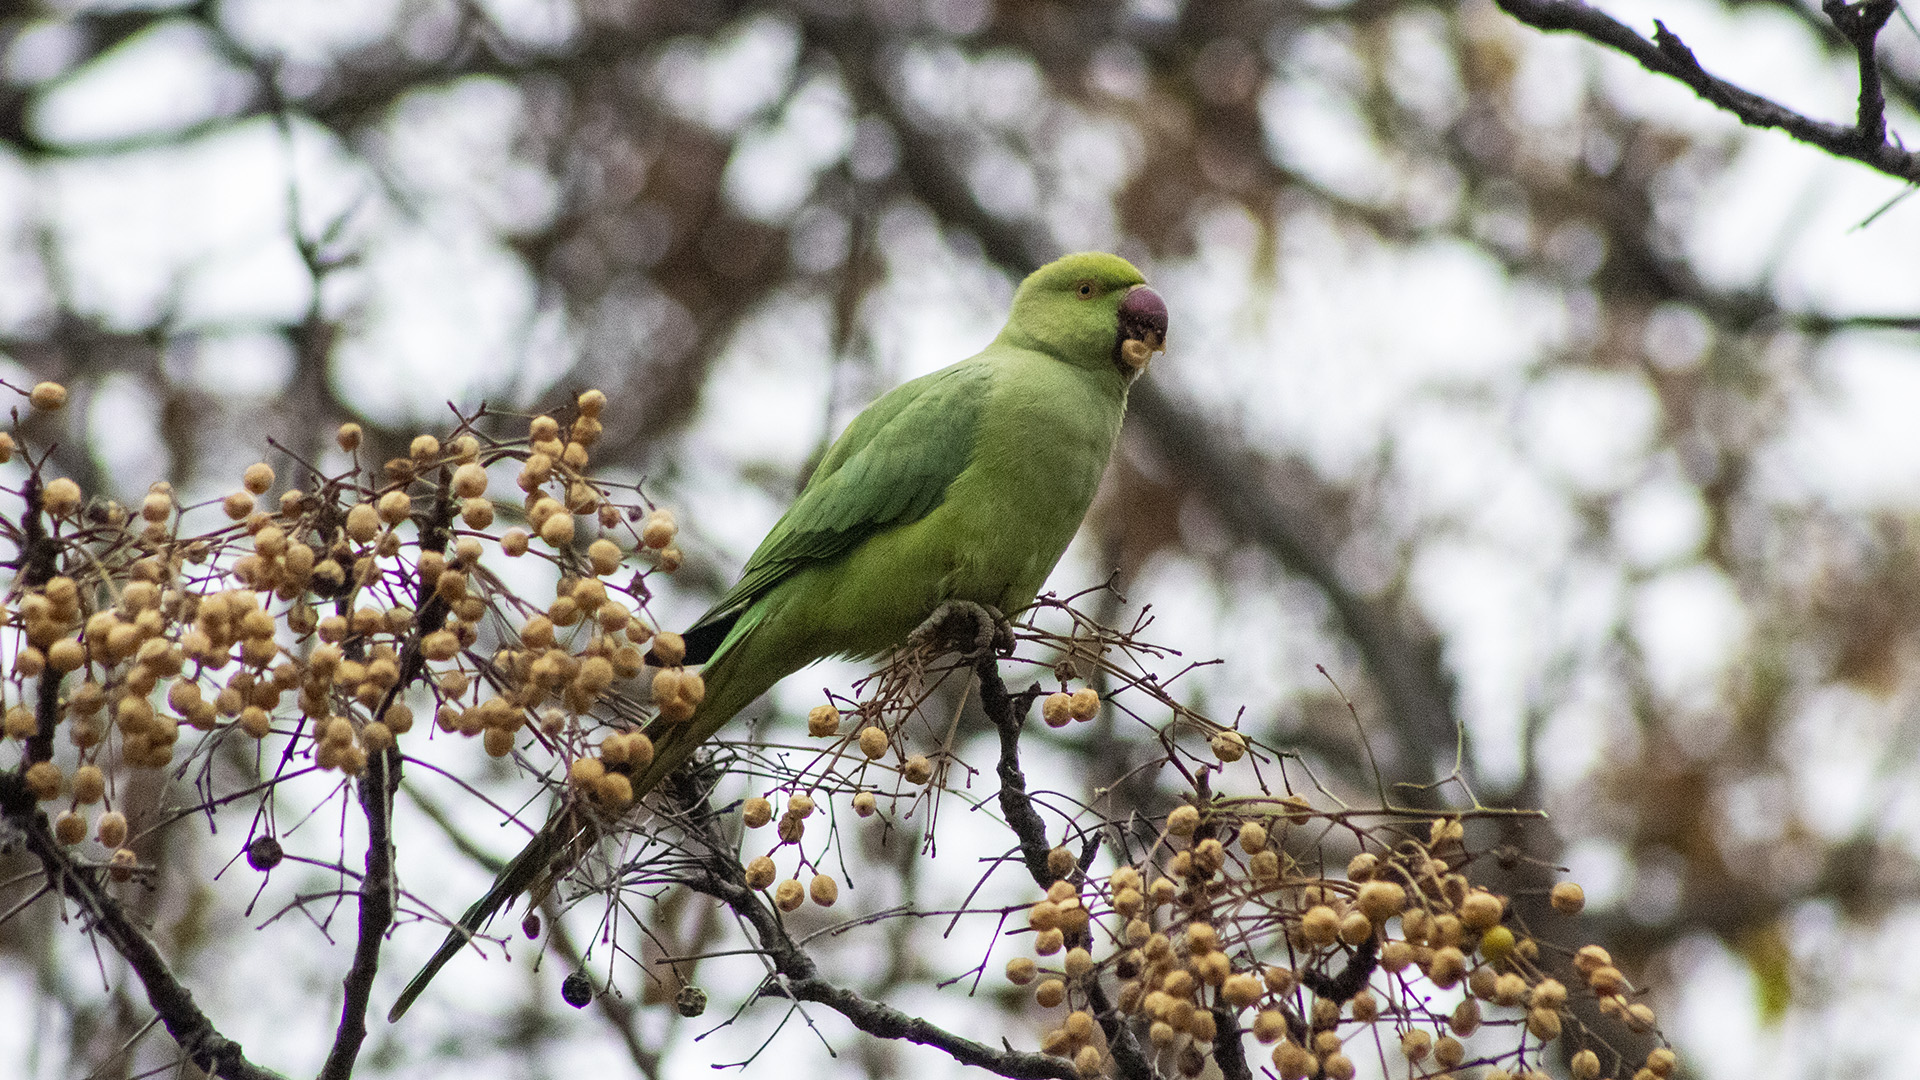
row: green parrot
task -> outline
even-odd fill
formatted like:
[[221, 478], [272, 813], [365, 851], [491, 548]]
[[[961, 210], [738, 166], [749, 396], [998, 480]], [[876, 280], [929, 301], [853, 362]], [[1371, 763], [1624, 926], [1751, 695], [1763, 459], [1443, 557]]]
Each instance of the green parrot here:
[[[1166, 342], [1167, 308], [1131, 263], [1109, 253], [1064, 256], [1032, 273], [1018, 288], [1006, 326], [988, 347], [966, 360], [901, 385], [867, 407], [834, 443], [799, 496], [750, 558], [737, 584], [684, 634], [687, 664], [704, 664], [705, 697], [684, 723], [656, 719], [648, 728], [656, 748], [651, 763], [631, 777], [635, 798], [645, 795], [725, 723], [787, 675], [825, 657], [869, 658], [900, 645], [946, 601], [964, 601], [1009, 614], [1028, 607], [1077, 531], [1096, 491], [1121, 426], [1129, 386]], [[523, 891], [544, 892], [580, 842], [597, 836], [589, 811], [562, 810], [501, 873], [488, 893], [472, 906], [389, 1012], [397, 1021], [433, 977], [501, 907]]]

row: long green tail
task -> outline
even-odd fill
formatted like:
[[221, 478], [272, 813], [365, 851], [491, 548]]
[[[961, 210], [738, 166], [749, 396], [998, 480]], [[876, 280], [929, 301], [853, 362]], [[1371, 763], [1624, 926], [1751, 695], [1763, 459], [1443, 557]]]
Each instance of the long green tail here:
[[[636, 801], [651, 791], [664, 777], [682, 765], [716, 730], [793, 669], [780, 662], [753, 664], [752, 655], [758, 652], [741, 625], [712, 657], [701, 674], [708, 685], [707, 696], [693, 716], [683, 724], [663, 725], [657, 720], [647, 728], [656, 742], [653, 762], [632, 778]], [[501, 908], [535, 884], [571, 848], [584, 825], [579, 815], [562, 808], [546, 824], [497, 876], [490, 889], [465, 912], [427, 963], [405, 987], [388, 1014], [389, 1023], [399, 1020], [443, 967], [471, 941]]]

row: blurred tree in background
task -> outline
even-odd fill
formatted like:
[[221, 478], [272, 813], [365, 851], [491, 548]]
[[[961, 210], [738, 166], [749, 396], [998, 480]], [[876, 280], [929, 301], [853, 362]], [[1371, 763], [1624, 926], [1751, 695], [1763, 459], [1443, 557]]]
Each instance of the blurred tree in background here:
[[[1172, 350], [1135, 389], [1123, 448], [1057, 590], [1115, 582], [1096, 614], [1119, 624], [1150, 603], [1156, 641], [1222, 664], [1185, 675], [1186, 695], [1267, 744], [1297, 750], [1331, 790], [1374, 790], [1346, 705], [1315, 664], [1351, 695], [1386, 781], [1426, 786], [1457, 772], [1484, 806], [1544, 807], [1552, 818], [1478, 839], [1571, 867], [1592, 900], [1576, 939], [1599, 941], [1653, 1002], [1697, 1075], [1903, 1075], [1898, 1035], [1920, 992], [1896, 942], [1916, 915], [1915, 701], [1920, 700], [1920, 458], [1908, 407], [1920, 399], [1920, 220], [1895, 154], [1853, 163], [1738, 120], [1600, 44], [1529, 28], [1489, 2], [799, 2], [396, 0], [105, 5], [0, 1], [0, 363], [9, 382], [62, 381], [73, 401], [20, 427], [87, 491], [134, 504], [162, 477], [190, 500], [220, 495], [272, 437], [287, 462], [326, 460], [338, 423], [360, 423], [377, 462], [458, 407], [549, 408], [594, 385], [610, 398], [594, 461], [679, 509], [688, 563], [657, 607], [670, 627], [719, 592], [839, 425], [887, 386], [984, 345], [1019, 275], [1062, 250], [1110, 248], [1138, 261], [1173, 309]], [[565, 1074], [616, 1053], [661, 1076], [747, 1057], [759, 1038], [638, 1010], [556, 1016], [550, 984], [493, 973], [482, 995], [375, 1034], [363, 1071]], [[243, 886], [180, 871], [161, 875], [144, 904], [179, 968], [286, 981], [260, 996], [238, 982], [197, 991], [249, 1047], [283, 1038], [288, 1068], [317, 1059], [337, 1010], [337, 971], [250, 931]], [[159, 1051], [114, 1056], [150, 1014], [58, 937], [47, 906], [0, 928], [5, 994], [44, 1034], [0, 1037], [21, 1075], [133, 1075]], [[1713, 73], [1846, 128], [1856, 117], [1860, 48], [1823, 13], [1791, 0], [1649, 5]], [[836, 968], [870, 995], [1032, 1045], [1019, 1001], [932, 988], [976, 959], [946, 965], [939, 920], [895, 921]], [[1105, 721], [1048, 739], [1033, 782], [1084, 797], [1122, 781], [1152, 814], [1170, 805], [1144, 751]], [[761, 1067], [881, 1075], [960, 1068], [935, 1052], [835, 1034], [836, 1061], [791, 1026]], [[1901, 17], [1873, 44], [1894, 130], [1919, 131], [1920, 41]], [[940, 911], [954, 882], [916, 870], [912, 841], [868, 856], [896, 877], [888, 896]], [[659, 916], [662, 952], [711, 945], [716, 913], [686, 901]], [[1549, 879], [1518, 860], [1505, 887], [1539, 907]], [[217, 869], [237, 850], [218, 836], [170, 856]], [[464, 864], [434, 902], [455, 907], [486, 873]], [[510, 811], [529, 797], [501, 773], [479, 778]], [[1405, 796], [1435, 807], [1464, 805], [1450, 784]], [[1544, 27], [1557, 4], [1511, 4]]]

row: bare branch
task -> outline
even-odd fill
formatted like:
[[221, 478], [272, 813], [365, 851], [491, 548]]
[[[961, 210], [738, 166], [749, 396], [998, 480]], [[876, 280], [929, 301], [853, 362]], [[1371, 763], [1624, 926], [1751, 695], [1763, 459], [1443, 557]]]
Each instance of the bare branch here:
[[1860, 55], [1861, 81], [1857, 122], [1847, 126], [1816, 120], [1711, 74], [1678, 36], [1657, 20], [1652, 40], [1581, 0], [1495, 0], [1503, 10], [1525, 24], [1547, 32], [1568, 31], [1628, 55], [1650, 71], [1676, 79], [1693, 89], [1696, 94], [1750, 126], [1775, 128], [1838, 157], [1854, 160], [1894, 177], [1920, 183], [1920, 157], [1888, 140], [1884, 114], [1884, 98], [1873, 54], [1875, 38], [1895, 8], [1894, 0], [1865, 0], [1856, 6], [1828, 0], [1823, 9]]

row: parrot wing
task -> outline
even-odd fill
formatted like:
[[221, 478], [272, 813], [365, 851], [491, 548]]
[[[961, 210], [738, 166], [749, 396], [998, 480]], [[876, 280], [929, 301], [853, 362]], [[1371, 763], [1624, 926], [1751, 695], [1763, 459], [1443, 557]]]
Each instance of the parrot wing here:
[[918, 520], [937, 507], [970, 460], [991, 389], [992, 366], [975, 358], [909, 382], [879, 399], [856, 419], [830, 449], [800, 495], [749, 560], [738, 583], [685, 633], [688, 664], [705, 662], [726, 639], [742, 615], [783, 580], [806, 565], [840, 557], [877, 532]]

